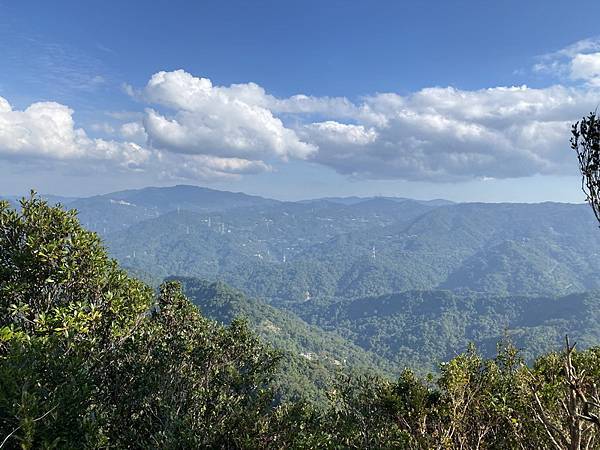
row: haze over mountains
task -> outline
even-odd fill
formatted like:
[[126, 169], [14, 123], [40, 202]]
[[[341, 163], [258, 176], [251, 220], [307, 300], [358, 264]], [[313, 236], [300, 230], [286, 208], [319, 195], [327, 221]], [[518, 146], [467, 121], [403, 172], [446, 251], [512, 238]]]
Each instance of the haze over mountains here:
[[398, 198], [377, 198], [321, 199], [299, 202], [281, 202], [260, 197], [187, 186], [126, 191], [69, 201], [69, 207], [76, 208], [83, 223], [101, 234], [117, 258], [127, 266], [160, 277], [179, 275], [222, 279], [252, 294], [272, 300], [301, 300], [307, 290], [314, 298], [322, 295], [349, 297], [383, 294], [411, 289], [434, 289], [469, 290], [510, 294], [564, 294], [597, 288], [599, 284], [592, 275], [599, 269], [600, 240], [593, 215], [586, 205], [550, 203], [534, 204], [489, 204], [475, 203], [455, 204], [439, 200], [427, 202]]
[[[296, 364], [322, 364], [317, 372], [327, 374], [336, 364], [395, 372], [406, 365], [434, 371], [437, 363], [474, 341], [487, 353], [493, 353], [496, 343], [508, 332], [530, 357], [555, 347], [566, 332], [591, 345], [600, 334], [594, 318], [600, 282], [594, 275], [600, 271], [600, 237], [594, 216], [586, 204], [514, 204], [454, 203], [442, 200], [420, 201], [402, 198], [328, 198], [290, 202], [190, 186], [132, 190], [79, 199], [47, 197], [77, 209], [83, 225], [99, 233], [116, 259], [131, 272], [156, 285], [166, 277], [184, 277], [190, 296], [208, 316], [227, 322], [234, 315], [245, 315], [259, 334], [287, 351]], [[218, 279], [244, 292], [236, 294], [214, 288], [197, 288]]]

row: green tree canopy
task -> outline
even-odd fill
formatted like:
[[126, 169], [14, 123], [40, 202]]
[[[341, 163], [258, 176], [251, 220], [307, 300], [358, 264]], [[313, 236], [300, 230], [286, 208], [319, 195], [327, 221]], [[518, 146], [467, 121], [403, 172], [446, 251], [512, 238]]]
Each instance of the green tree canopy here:
[[148, 448], [243, 446], [253, 440], [259, 440], [264, 426], [263, 416], [271, 409], [269, 382], [278, 360], [278, 355], [258, 341], [243, 322], [235, 321], [226, 328], [203, 317], [197, 308], [184, 297], [178, 283], [165, 283], [158, 294], [142, 283], [128, 276], [107, 254], [96, 234], [85, 230], [80, 226], [74, 211], [66, 211], [32, 196], [14, 210], [5, 202], [0, 203], [0, 431], [0, 446], [28, 448]]

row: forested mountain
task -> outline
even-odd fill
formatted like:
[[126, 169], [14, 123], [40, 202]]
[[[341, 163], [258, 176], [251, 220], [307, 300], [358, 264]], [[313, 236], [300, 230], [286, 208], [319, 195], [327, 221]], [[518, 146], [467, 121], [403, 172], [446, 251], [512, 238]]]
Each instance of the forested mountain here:
[[[225, 323], [237, 315], [247, 316], [253, 329], [295, 359], [289, 363], [302, 368], [303, 384], [320, 383], [337, 361], [347, 360], [348, 369], [369, 366], [381, 371], [395, 372], [404, 365], [435, 371], [437, 363], [473, 341], [489, 356], [506, 330], [523, 349], [528, 358], [554, 348], [565, 333], [578, 337], [583, 345], [593, 344], [600, 328], [593, 322], [596, 293], [569, 295], [600, 288], [600, 283], [594, 274], [600, 272], [600, 239], [594, 217], [586, 205], [550, 203], [536, 204], [455, 204], [439, 200], [428, 202], [394, 198], [337, 198], [284, 202], [188, 186], [119, 192], [70, 202], [68, 207], [77, 207], [83, 222], [99, 231], [111, 253], [134, 275], [157, 286], [166, 277], [190, 277], [212, 281], [223, 280], [248, 296], [215, 285], [210, 289], [199, 281], [187, 280], [193, 291], [188, 293], [208, 316]], [[298, 354], [323, 354], [322, 359], [312, 361], [312, 376], [306, 368], [308, 358], [297, 359]], [[93, 217], [104, 220], [101, 230], [90, 221]]]
[[[363, 299], [313, 299], [287, 304], [322, 330], [259, 300], [250, 299], [223, 284], [189, 279], [165, 281], [157, 291], [127, 274], [108, 255], [96, 233], [82, 229], [75, 214], [32, 197], [17, 209], [0, 200], [0, 444], [9, 448], [327, 448], [492, 448], [598, 448], [600, 442], [599, 402], [600, 347], [580, 348], [598, 342], [598, 293], [580, 294], [559, 298], [506, 297], [472, 294], [459, 296], [447, 291], [410, 292]], [[379, 366], [381, 357], [424, 365], [453, 351], [456, 355], [439, 365], [439, 373], [422, 379], [410, 367], [391, 379], [380, 373], [358, 374], [352, 367]], [[494, 355], [483, 357], [472, 347], [462, 350], [466, 340], [476, 340], [487, 354], [506, 324], [516, 342], [533, 344], [524, 354], [505, 338]], [[567, 340], [562, 351], [543, 354], [526, 364], [522, 358], [549, 348], [563, 332], [581, 340], [578, 349]]]
[[229, 325], [236, 319], [245, 319], [253, 330], [262, 338], [282, 352], [285, 362], [282, 367], [282, 373], [278, 380], [278, 391], [288, 398], [308, 398], [320, 405], [326, 404], [326, 392], [333, 387], [333, 382], [337, 373], [369, 373], [398, 375], [399, 371], [385, 358], [365, 350], [334, 332], [328, 332], [315, 325], [310, 325], [294, 314], [271, 306], [259, 300], [246, 297], [240, 292], [220, 282], [213, 283], [191, 278], [179, 278], [186, 296], [199, 307], [204, 315], [225, 325]]
[[[306, 256], [328, 263], [341, 273], [335, 295], [346, 296], [361, 296], [413, 289], [430, 289], [434, 288], [465, 289], [508, 294], [541, 293], [553, 295], [599, 287], [598, 280], [592, 276], [599, 268], [600, 238], [593, 215], [586, 206], [550, 203], [540, 204], [479, 204], [475, 203], [440, 207], [425, 213], [409, 224], [397, 223], [378, 229], [342, 235], [306, 251]], [[376, 253], [373, 258], [365, 258], [374, 248]]]
[[124, 229], [133, 224], [149, 218], [153, 218], [171, 211], [181, 210], [211, 212], [222, 211], [236, 207], [263, 206], [277, 203], [276, 201], [240, 193], [234, 193], [187, 185], [176, 185], [178, 186], [160, 188], [156, 187], [150, 187], [142, 189], [122, 191], [80, 199], [70, 203], [69, 206], [78, 210], [82, 223], [91, 228], [100, 232], [105, 233]]
[[[450, 359], [473, 343], [487, 358], [496, 354], [498, 342], [508, 339], [521, 349], [523, 357], [530, 362], [538, 355], [560, 348], [567, 334], [583, 348], [595, 345], [600, 341], [600, 292], [596, 291], [559, 297], [504, 296], [478, 293], [458, 294], [447, 291], [410, 291], [394, 294], [356, 299], [325, 299], [282, 305], [292, 311], [269, 305], [258, 299], [250, 298], [220, 282], [212, 283], [191, 278], [179, 278], [186, 294], [206, 316], [225, 324], [237, 318], [246, 318], [252, 329], [276, 348], [284, 351], [291, 369], [283, 384], [293, 393], [302, 388], [325, 386], [331, 381], [332, 369], [363, 370], [369, 368], [378, 373], [399, 374], [404, 367], [418, 369], [422, 374], [437, 370], [438, 362]], [[318, 399], [319, 389], [311, 389], [310, 394]]]
[[464, 351], [471, 342], [486, 356], [494, 355], [498, 343], [508, 337], [521, 349], [526, 360], [533, 360], [535, 356], [560, 348], [566, 334], [576, 341], [583, 347], [595, 346], [600, 340], [600, 291], [557, 297], [501, 296], [480, 293], [458, 294], [447, 291], [409, 291], [401, 293], [357, 299], [341, 299], [292, 305], [292, 309], [307, 321], [328, 330], [333, 330], [368, 351], [387, 358], [396, 365], [420, 368], [426, 371], [435, 370], [439, 362], [452, 358], [458, 352]]
[[[191, 276], [209, 279], [221, 279], [254, 296], [273, 301], [303, 301], [306, 296], [364, 297], [408, 290], [448, 289], [456, 291], [469, 290], [508, 295], [558, 295], [599, 288], [600, 282], [592, 275], [600, 269], [600, 240], [592, 214], [585, 205], [549, 203], [539, 204], [457, 204], [431, 203], [397, 199], [374, 198], [360, 201], [353, 199], [345, 204], [339, 201], [319, 200], [295, 203], [281, 202], [207, 212], [175, 210], [144, 220], [140, 217], [124, 214], [120, 231], [102, 234], [112, 253], [127, 267], [150, 274], [158, 279], [171, 275]], [[112, 205], [112, 210], [127, 209], [126, 205]]]
[[[370, 366], [379, 371], [396, 372], [405, 365], [424, 371], [437, 370], [437, 364], [474, 341], [487, 356], [493, 354], [497, 342], [508, 332], [529, 358], [555, 348], [566, 333], [577, 337], [582, 345], [592, 345], [600, 332], [593, 318], [597, 294], [573, 294], [600, 288], [596, 274], [600, 269], [600, 240], [594, 218], [587, 206], [555, 203], [531, 204], [455, 204], [439, 200], [430, 202], [393, 198], [333, 198], [294, 202], [283, 202], [186, 186], [128, 191], [75, 201], [69, 206], [80, 207], [84, 222], [95, 215], [108, 219], [114, 232], [101, 233], [110, 250], [130, 272], [156, 285], [171, 276], [223, 281], [243, 291], [248, 298], [225, 287], [187, 279], [188, 294], [208, 316], [225, 323], [238, 315], [247, 317], [253, 329], [285, 353], [296, 380], [286, 379], [289, 392], [298, 391], [297, 386], [313, 386], [312, 395], [318, 397], [316, 386], [326, 384], [337, 362], [346, 360], [348, 369]], [[297, 355], [321, 354], [311, 360]]]
[[304, 258], [308, 249], [343, 234], [401, 223], [408, 223], [434, 207], [411, 201], [397, 202], [388, 200], [372, 199], [356, 205], [340, 205], [317, 201], [309, 204], [285, 203], [259, 208], [238, 208], [217, 213], [202, 213], [179, 210], [136, 224], [121, 232], [106, 235], [105, 239], [115, 256], [127, 266], [139, 268], [162, 277], [175, 274], [208, 278], [220, 277], [245, 290], [250, 286], [243, 281], [235, 282], [234, 277], [257, 283], [256, 290], [249, 289], [251, 295], [285, 298], [303, 296], [306, 291], [331, 292], [331, 281], [305, 282], [301, 280], [313, 277], [329, 276], [328, 269], [313, 258]]

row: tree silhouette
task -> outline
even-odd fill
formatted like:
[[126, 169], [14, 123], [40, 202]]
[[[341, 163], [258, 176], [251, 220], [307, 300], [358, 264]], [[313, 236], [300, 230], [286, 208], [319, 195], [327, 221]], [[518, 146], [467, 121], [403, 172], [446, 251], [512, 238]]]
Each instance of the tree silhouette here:
[[593, 209], [596, 218], [600, 223], [600, 121], [595, 111], [586, 116], [572, 126], [571, 148], [577, 153], [582, 180], [581, 185], [587, 201]]

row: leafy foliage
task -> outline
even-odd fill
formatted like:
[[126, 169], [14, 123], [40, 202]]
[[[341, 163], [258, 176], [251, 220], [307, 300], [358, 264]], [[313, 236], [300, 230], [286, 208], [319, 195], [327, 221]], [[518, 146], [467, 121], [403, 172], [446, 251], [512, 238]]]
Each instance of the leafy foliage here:
[[[507, 449], [542, 448], [567, 449], [596, 448], [600, 445], [600, 351], [598, 346], [578, 351], [568, 342], [563, 352], [551, 352], [533, 359], [531, 365], [510, 341], [502, 341], [495, 356], [482, 356], [473, 345], [440, 366], [438, 375], [423, 378], [406, 368], [395, 381], [379, 373], [335, 373], [322, 389], [328, 400], [319, 406], [300, 396], [281, 396], [281, 382], [288, 383], [290, 373], [277, 371], [282, 357], [235, 316], [244, 315], [261, 334], [288, 353], [324, 345], [358, 363], [375, 363], [378, 359], [330, 333], [318, 332], [295, 316], [258, 301], [249, 300], [222, 284], [183, 279], [188, 294], [223, 325], [203, 316], [198, 308], [186, 298], [178, 281], [166, 281], [157, 292], [129, 276], [109, 257], [95, 234], [81, 228], [74, 213], [32, 197], [16, 210], [0, 202], [0, 447], [29, 449], [36, 448], [470, 448]], [[400, 341], [398, 335], [377, 332], [404, 329], [413, 331], [416, 348], [425, 353], [446, 336], [478, 335], [493, 338], [498, 317], [507, 317], [523, 327], [563, 330], [560, 324], [574, 305], [578, 313], [563, 325], [569, 330], [575, 323], [590, 327], [598, 310], [596, 295], [573, 295], [559, 299], [486, 297], [475, 294], [417, 291], [364, 299], [306, 299], [302, 314], [337, 323], [352, 340], [372, 343], [377, 352], [384, 353]], [[421, 316], [426, 334], [415, 333], [415, 317]], [[384, 322], [374, 327], [368, 322], [377, 315]], [[278, 338], [273, 326], [284, 332]]]
[[396, 370], [387, 360], [367, 351], [343, 338], [334, 332], [327, 332], [316, 326], [308, 324], [294, 314], [274, 307], [256, 299], [248, 298], [238, 291], [220, 282], [212, 283], [191, 278], [180, 278], [185, 293], [191, 301], [199, 307], [203, 314], [212, 319], [227, 325], [242, 317], [260, 337], [282, 353], [283, 362], [275, 384], [278, 395], [285, 399], [304, 399], [323, 407], [328, 401], [325, 394], [333, 385], [338, 375], [345, 373], [366, 373], [393, 374]]
[[270, 406], [269, 381], [279, 358], [275, 353], [260, 343], [243, 322], [233, 321], [229, 327], [223, 327], [201, 316], [196, 308], [184, 297], [177, 283], [164, 284], [156, 298], [151, 289], [126, 275], [107, 255], [96, 235], [81, 228], [73, 212], [67, 212], [34, 198], [22, 201], [20, 211], [11, 210], [6, 203], [0, 204], [0, 325], [0, 425], [11, 445], [26, 448], [53, 447], [63, 448], [100, 447], [124, 448], [222, 446], [234, 442], [241, 446], [257, 438], [261, 431], [261, 419]]
[[592, 209], [597, 220], [600, 221], [600, 125], [596, 112], [591, 112], [588, 116], [572, 125], [571, 148], [576, 152], [582, 177], [581, 187], [586, 196], [586, 198]]

